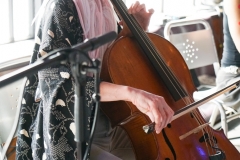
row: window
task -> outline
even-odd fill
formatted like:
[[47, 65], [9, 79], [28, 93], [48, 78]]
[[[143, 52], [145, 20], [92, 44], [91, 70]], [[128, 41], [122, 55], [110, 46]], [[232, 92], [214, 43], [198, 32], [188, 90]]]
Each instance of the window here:
[[0, 3], [0, 23], [1, 28], [0, 33], [0, 44], [2, 44], [14, 42], [33, 38], [34, 36], [34, 26], [30, 25], [36, 11], [35, 10], [40, 4], [42, 0], [1, 0]]
[[195, 3], [194, 5], [195, 0], [163, 0], [163, 11], [165, 15], [167, 15], [175, 17], [179, 17], [184, 16], [182, 17], [189, 15], [193, 13], [195, 9]]
[[16, 59], [24, 57], [29, 56], [33, 53], [32, 52], [34, 41], [33, 42], [35, 26], [31, 24], [33, 19], [41, 4], [43, 0], [0, 0], [0, 55], [2, 56], [0, 60], [0, 67], [2, 63], [9, 62]]

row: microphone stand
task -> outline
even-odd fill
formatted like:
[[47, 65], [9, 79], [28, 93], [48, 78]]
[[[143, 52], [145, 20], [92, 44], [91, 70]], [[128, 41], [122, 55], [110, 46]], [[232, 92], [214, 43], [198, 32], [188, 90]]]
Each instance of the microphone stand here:
[[[78, 155], [78, 159], [83, 159], [82, 151], [86, 153], [84, 158], [87, 158], [91, 145], [91, 143], [94, 132], [98, 109], [100, 99], [99, 92], [99, 86], [100, 82], [99, 75], [99, 66], [100, 62], [97, 60], [91, 60], [88, 56], [87, 52], [95, 49], [102, 45], [115, 39], [117, 36], [116, 32], [113, 31], [101, 36], [88, 40], [87, 42], [75, 45], [70, 48], [57, 49], [51, 52], [46, 56], [41, 58], [32, 64], [30, 64], [27, 66], [0, 77], [0, 88], [4, 86], [22, 78], [31, 74], [35, 73], [40, 70], [56, 64], [65, 64], [69, 60], [72, 66], [73, 75], [76, 81], [75, 89], [75, 108], [74, 112], [75, 112], [74, 116], [76, 123], [76, 133], [75, 140], [77, 143]], [[85, 114], [86, 113], [85, 100], [85, 95], [86, 73], [89, 72], [93, 72], [95, 76], [95, 94], [93, 95], [93, 99], [96, 103], [95, 114], [94, 120], [89, 141], [88, 140], [88, 135], [84, 130], [87, 126], [87, 122], [88, 120]], [[4, 154], [5, 156], [5, 150]]]
[[[89, 159], [90, 154], [89, 153], [91, 146], [92, 139], [94, 134], [95, 127], [98, 114], [100, 99], [100, 91], [99, 93], [100, 80], [99, 71], [100, 61], [96, 60], [89, 61], [87, 54], [78, 54], [75, 56], [70, 56], [69, 59], [71, 63], [72, 72], [75, 80], [75, 99], [74, 114], [76, 130], [75, 140], [77, 143], [77, 156], [78, 158], [82, 157], [84, 160]], [[94, 120], [93, 125], [91, 130], [91, 134], [90, 134], [88, 129], [86, 128], [90, 128], [87, 124], [88, 118], [86, 114], [87, 112], [86, 101], [85, 93], [86, 79], [86, 74], [90, 72], [94, 73], [95, 84], [95, 93], [93, 96], [93, 101], [94, 99], [96, 105], [95, 108]], [[92, 66], [87, 65], [89, 64], [90, 62]]]

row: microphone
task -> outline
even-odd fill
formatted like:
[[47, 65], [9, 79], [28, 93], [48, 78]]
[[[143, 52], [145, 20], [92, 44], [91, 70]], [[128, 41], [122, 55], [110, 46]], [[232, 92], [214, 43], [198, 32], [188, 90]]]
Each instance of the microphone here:
[[117, 33], [114, 31], [110, 31], [112, 32], [109, 32], [101, 36], [96, 37], [88, 40], [86, 42], [74, 45], [70, 48], [74, 49], [77, 49], [85, 52], [94, 50], [95, 49], [113, 40], [117, 37]]
[[[56, 52], [66, 50], [64, 49], [59, 49], [53, 51], [41, 59], [41, 60], [17, 70], [2, 76], [0, 76], [0, 88], [3, 86], [13, 82], [17, 80], [33, 73], [35, 73], [41, 69], [45, 68], [54, 64], [59, 63], [63, 60], [66, 60], [66, 54], [60, 54], [56, 55]], [[93, 50], [104, 44], [109, 42], [113, 40], [117, 37], [117, 33], [113, 31], [110, 32], [105, 34], [101, 36], [96, 37], [91, 39], [86, 42], [74, 45], [69, 49], [77, 49], [85, 52]]]

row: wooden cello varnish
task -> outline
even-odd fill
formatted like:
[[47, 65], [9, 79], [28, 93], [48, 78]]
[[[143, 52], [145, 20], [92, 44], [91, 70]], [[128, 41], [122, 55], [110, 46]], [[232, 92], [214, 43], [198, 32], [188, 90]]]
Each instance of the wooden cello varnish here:
[[[141, 37], [134, 33], [136, 29], [141, 32], [138, 26], [130, 26], [126, 19], [132, 16], [125, 14], [126, 8], [123, 2], [118, 0], [111, 0], [113, 4], [125, 23], [122, 34], [110, 47], [105, 54], [102, 65], [101, 78], [106, 81], [118, 84], [130, 86], [144, 90], [164, 97], [169, 106], [176, 112], [189, 104], [193, 103], [192, 95], [196, 89], [194, 85], [188, 68], [179, 51], [168, 41], [158, 35], [149, 33], [145, 35], [151, 42], [158, 54], [164, 62], [164, 67], [160, 74], [166, 70], [170, 70], [170, 77], [173, 73], [174, 79], [170, 78], [170, 82], [168, 82], [169, 71], [163, 77], [159, 76], [159, 68], [154, 67], [160, 63], [157, 59], [154, 63], [155, 55], [153, 55], [153, 62], [147, 55], [146, 51], [142, 51], [150, 46], [141, 48]], [[202, 131], [211, 131], [211, 135], [206, 132], [199, 131], [186, 137], [182, 140], [178, 139], [181, 136], [203, 124], [199, 120], [204, 120], [201, 116], [196, 120], [195, 115], [201, 115], [197, 109], [193, 112], [184, 115], [173, 121], [159, 134], [154, 133], [147, 134], [143, 131], [142, 126], [151, 123], [150, 119], [139, 111], [132, 103], [120, 101], [121, 102], [109, 102], [101, 104], [101, 108], [110, 120], [113, 126], [119, 125], [126, 131], [130, 138], [135, 152], [137, 160], [207, 160], [212, 159], [223, 160], [225, 155], [227, 160], [236, 160], [240, 159], [240, 154], [224, 134], [222, 130], [218, 131], [214, 130], [207, 125]], [[211, 147], [211, 141], [215, 141], [214, 145], [217, 149]], [[144, 34], [142, 38], [146, 38]]]

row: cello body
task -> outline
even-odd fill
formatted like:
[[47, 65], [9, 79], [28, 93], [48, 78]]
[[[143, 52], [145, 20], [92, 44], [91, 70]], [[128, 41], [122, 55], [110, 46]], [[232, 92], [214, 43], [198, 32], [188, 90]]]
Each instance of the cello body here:
[[[196, 89], [193, 82], [188, 68], [184, 60], [179, 52], [170, 42], [158, 35], [150, 33], [145, 33], [137, 23], [133, 16], [129, 16], [123, 4], [121, 4], [121, 0], [111, 0], [115, 8], [125, 23], [118, 39], [109, 47], [104, 55], [100, 77], [104, 81], [122, 85], [130, 86], [136, 88], [164, 97], [165, 100], [175, 113], [182, 109], [186, 106], [194, 102], [192, 95]], [[126, 132], [131, 140], [134, 152], [137, 160], [226, 160], [236, 160], [240, 159], [240, 153], [225, 136], [222, 130], [218, 131], [213, 129], [208, 125], [201, 129], [190, 134], [183, 139], [180, 139], [181, 136], [192, 131], [206, 123], [197, 108], [173, 121], [158, 134], [152, 132], [148, 134], [144, 132], [142, 127], [151, 123], [150, 119], [142, 113], [130, 102], [119, 101], [117, 102], [107, 102], [101, 103], [101, 108], [106, 115], [110, 120], [113, 127], [118, 126], [122, 127]]]
[[[107, 51], [104, 56], [101, 74], [101, 79], [112, 83], [130, 86], [144, 90], [164, 97], [169, 106], [175, 111], [177, 111], [187, 105], [184, 101], [193, 102], [193, 98], [191, 96], [196, 89], [193, 84], [191, 76], [187, 66], [177, 49], [169, 42], [163, 38], [157, 35], [149, 33], [148, 35], [167, 64], [184, 88], [188, 95], [182, 99], [177, 101], [174, 100], [163, 83], [161, 79], [156, 73], [150, 62], [146, 57], [133, 37], [121, 37], [115, 41]], [[208, 160], [210, 155], [216, 155], [213, 152], [211, 147], [206, 145], [207, 142], [203, 140], [204, 135], [201, 130], [197, 133], [191, 135], [182, 140], [178, 137], [195, 128], [200, 125], [193, 117], [192, 113], [187, 114], [173, 121], [159, 134], [154, 133], [146, 134], [141, 127], [150, 123], [150, 119], [139, 111], [132, 103], [120, 101], [122, 102], [105, 102], [101, 104], [101, 108], [110, 120], [113, 126], [119, 125], [126, 131], [130, 138], [136, 155], [136, 159], [141, 160]], [[209, 126], [206, 127], [213, 132], [213, 134], [218, 146], [226, 155], [226, 160], [235, 160], [240, 159], [240, 154], [238, 151], [226, 137], [222, 130], [218, 131], [214, 130]]]

